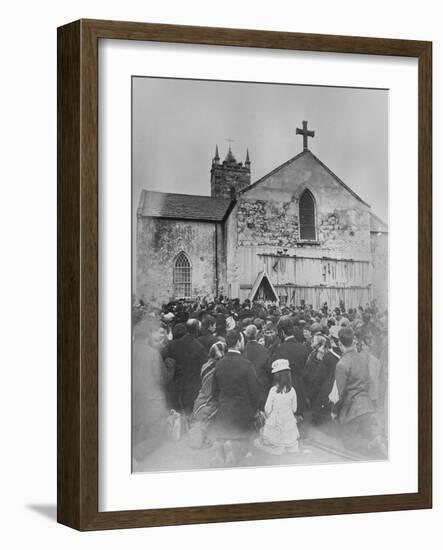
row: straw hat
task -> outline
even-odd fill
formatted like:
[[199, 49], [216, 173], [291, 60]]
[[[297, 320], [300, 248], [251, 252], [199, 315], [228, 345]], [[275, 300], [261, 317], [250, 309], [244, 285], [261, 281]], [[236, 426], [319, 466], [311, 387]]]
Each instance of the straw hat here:
[[272, 374], [283, 371], [290, 370], [289, 363], [290, 362], [286, 359], [277, 359], [279, 360], [275, 360], [272, 364]]

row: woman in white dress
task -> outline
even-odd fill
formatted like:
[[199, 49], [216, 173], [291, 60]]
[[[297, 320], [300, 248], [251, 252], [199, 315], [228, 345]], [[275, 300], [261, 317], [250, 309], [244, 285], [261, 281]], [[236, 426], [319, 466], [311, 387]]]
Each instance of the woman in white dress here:
[[262, 432], [261, 437], [255, 441], [255, 446], [264, 451], [273, 454], [282, 454], [286, 452], [298, 452], [299, 448], [298, 444], [299, 434], [295, 414], [297, 410], [297, 396], [291, 380], [291, 373], [288, 360], [284, 359], [280, 359], [272, 362], [273, 385], [269, 392], [265, 406], [265, 415], [266, 419]]

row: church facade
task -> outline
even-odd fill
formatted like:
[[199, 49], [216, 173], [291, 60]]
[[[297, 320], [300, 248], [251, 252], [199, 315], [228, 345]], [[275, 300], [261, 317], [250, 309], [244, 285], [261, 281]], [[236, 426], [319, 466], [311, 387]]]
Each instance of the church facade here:
[[223, 295], [242, 300], [267, 299], [286, 304], [311, 304], [318, 309], [326, 302], [333, 308], [343, 301], [346, 307], [364, 306], [374, 298], [383, 309], [388, 307], [388, 229], [385, 223], [373, 214], [370, 207], [311, 152], [307, 145], [307, 137], [313, 135], [305, 125], [297, 133], [303, 134], [304, 150], [255, 182], [251, 183], [251, 162], [247, 151], [245, 162], [238, 162], [230, 147], [225, 159], [221, 161], [217, 146], [210, 173], [210, 196], [200, 196], [142, 191], [137, 211], [136, 250], [136, 297], [144, 302], [158, 305], [174, 300]]

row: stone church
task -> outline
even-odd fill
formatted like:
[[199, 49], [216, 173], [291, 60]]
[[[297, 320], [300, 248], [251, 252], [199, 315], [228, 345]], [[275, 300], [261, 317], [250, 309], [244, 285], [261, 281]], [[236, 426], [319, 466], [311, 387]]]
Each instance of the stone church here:
[[342, 300], [347, 308], [366, 304], [374, 298], [382, 308], [387, 308], [388, 276], [388, 229], [386, 224], [371, 212], [371, 207], [312, 153], [308, 147], [308, 138], [315, 136], [303, 121], [303, 128], [296, 131], [303, 136], [303, 151], [255, 182], [251, 183], [251, 161], [247, 150], [244, 163], [237, 161], [230, 146], [225, 158], [221, 162], [217, 145], [210, 172], [210, 196], [164, 193], [145, 190], [141, 192], [137, 213], [136, 246], [136, 298], [158, 305], [174, 300], [223, 295], [242, 300], [263, 299], [298, 305], [303, 301], [319, 309], [326, 301], [333, 308]]

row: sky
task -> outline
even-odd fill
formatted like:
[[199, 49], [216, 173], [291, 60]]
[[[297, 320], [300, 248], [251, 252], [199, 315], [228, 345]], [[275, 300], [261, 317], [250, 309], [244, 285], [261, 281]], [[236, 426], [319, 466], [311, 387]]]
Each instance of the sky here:
[[315, 131], [315, 137], [309, 139], [308, 148], [366, 202], [372, 206], [372, 211], [384, 221], [388, 221], [388, 110], [389, 92], [384, 90], [327, 87], [286, 84], [249, 83], [139, 77], [133, 77], [133, 165], [134, 209], [137, 208], [141, 189], [190, 194], [210, 195], [210, 170], [217, 143], [221, 159], [225, 158], [231, 140], [232, 152], [238, 161], [244, 161], [248, 147], [251, 161], [251, 182], [255, 181], [303, 150], [302, 136], [296, 136], [296, 128], [302, 126], [302, 121], [307, 120], [309, 129]]

